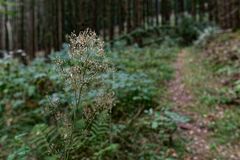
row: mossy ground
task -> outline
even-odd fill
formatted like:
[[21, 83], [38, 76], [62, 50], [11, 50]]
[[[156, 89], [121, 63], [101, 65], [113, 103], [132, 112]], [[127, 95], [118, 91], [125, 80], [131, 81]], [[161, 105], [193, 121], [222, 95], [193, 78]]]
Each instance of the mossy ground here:
[[[187, 141], [187, 147], [188, 153], [186, 153], [185, 159], [192, 158], [203, 160], [213, 159], [226, 160], [230, 159], [232, 160], [236, 160], [240, 158], [239, 151], [240, 147], [239, 145], [240, 133], [239, 124], [240, 120], [239, 116], [240, 110], [239, 106], [229, 105], [221, 103], [223, 98], [219, 91], [224, 87], [221, 82], [221, 77], [216, 75], [215, 71], [212, 68], [212, 64], [202, 54], [199, 50], [193, 48], [189, 48], [182, 51], [178, 57], [178, 64], [176, 69], [179, 73], [175, 79], [179, 79], [180, 82], [173, 85], [180, 85], [175, 87], [175, 92], [179, 92], [179, 96], [174, 98], [175, 105], [175, 109], [182, 114], [187, 115], [192, 121], [188, 123], [179, 125], [180, 130]], [[182, 98], [182, 96], [189, 97], [191, 98]]]

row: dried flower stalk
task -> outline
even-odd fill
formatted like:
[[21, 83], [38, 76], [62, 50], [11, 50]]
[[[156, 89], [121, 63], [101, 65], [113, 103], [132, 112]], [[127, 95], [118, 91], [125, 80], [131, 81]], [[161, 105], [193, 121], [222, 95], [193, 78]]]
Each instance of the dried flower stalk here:
[[[78, 35], [72, 33], [69, 37], [69, 46], [68, 59], [57, 58], [55, 61], [59, 71], [69, 92], [73, 93], [74, 96], [73, 101], [69, 106], [69, 108], [64, 112], [60, 110], [56, 112], [56, 119], [58, 122], [66, 131], [64, 135], [65, 148], [64, 153], [64, 159], [68, 159], [70, 153], [69, 149], [73, 140], [73, 134], [75, 131], [74, 125], [77, 120], [81, 119], [85, 121], [86, 125], [85, 130], [80, 134], [86, 134], [90, 128], [91, 124], [98, 114], [104, 111], [110, 111], [114, 103], [114, 94], [106, 83], [104, 83], [101, 75], [109, 73], [113, 71], [111, 66], [105, 56], [104, 51], [104, 44], [102, 40], [97, 37], [96, 33], [88, 29], [82, 32]], [[88, 96], [92, 93], [96, 93], [95, 96]], [[58, 104], [55, 101], [54, 104]]]

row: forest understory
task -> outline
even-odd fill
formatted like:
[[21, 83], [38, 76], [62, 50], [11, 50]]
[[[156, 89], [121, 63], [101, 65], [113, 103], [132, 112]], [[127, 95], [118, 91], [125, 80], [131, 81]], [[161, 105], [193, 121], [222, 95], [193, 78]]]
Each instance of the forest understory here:
[[[70, 83], [65, 83], [60, 74], [71, 78], [72, 73], [81, 74], [72, 69], [70, 73], [64, 71], [64, 69], [75, 65], [70, 57], [66, 57], [67, 49], [52, 55], [52, 61], [62, 65], [61, 74], [57, 73], [55, 64], [48, 63], [43, 59], [37, 59], [28, 65], [22, 65], [17, 61], [12, 59], [1, 61], [1, 81], [0, 86], [3, 91], [0, 95], [1, 99], [1, 125], [6, 126], [1, 129], [0, 145], [1, 151], [0, 158], [9, 160], [18, 159], [86, 159], [109, 159], [198, 160], [240, 160], [240, 154], [240, 120], [239, 97], [240, 91], [239, 72], [240, 60], [238, 45], [240, 41], [239, 32], [227, 32], [214, 35], [200, 43], [187, 47], [176, 46], [170, 41], [160, 45], [154, 44], [150, 47], [140, 48], [136, 46], [124, 48], [121, 43], [115, 45], [113, 49], [107, 51], [106, 55], [115, 66], [114, 80], [107, 74], [100, 75], [104, 77], [104, 83], [110, 84], [111, 90], [115, 92], [115, 105], [111, 110], [111, 115], [104, 109], [99, 110], [97, 115], [90, 121], [84, 118], [72, 122], [67, 118], [72, 116], [71, 108], [67, 110], [63, 108], [76, 102], [71, 98], [78, 95], [77, 91], [73, 94], [75, 88], [71, 88], [71, 83], [75, 83], [78, 79], [69, 79]], [[101, 98], [94, 103], [89, 100], [97, 95], [91, 89], [84, 91], [86, 96], [81, 98], [85, 101], [81, 105], [85, 116], [91, 116], [92, 109], [86, 110], [95, 103], [106, 106], [110, 105], [113, 101], [108, 93], [106, 98]], [[69, 142], [67, 136], [71, 133], [73, 137]], [[82, 117], [81, 112], [76, 112], [76, 115]], [[60, 146], [66, 146], [70, 147], [65, 149]], [[77, 133], [84, 128], [84, 132]], [[21, 66], [20, 71], [16, 66]], [[95, 91], [96, 85], [92, 86]], [[97, 86], [102, 86], [97, 82]], [[74, 127], [69, 124], [74, 123]], [[85, 128], [88, 123], [89, 128]]]
[[[227, 120], [231, 117], [227, 114], [236, 114], [232, 105], [225, 105], [215, 102], [214, 98], [220, 98], [215, 95], [222, 86], [221, 82], [223, 77], [217, 77], [213, 71], [209, 70], [208, 65], [204, 61], [206, 57], [205, 57], [193, 48], [184, 49], [180, 52], [174, 65], [176, 70], [175, 77], [170, 83], [169, 86], [171, 100], [174, 104], [173, 110], [182, 115], [186, 116], [190, 119], [189, 122], [183, 123], [179, 123], [178, 126], [180, 134], [186, 141], [186, 154], [183, 159], [186, 160], [202, 160], [223, 159], [236, 160], [240, 159], [240, 154], [239, 152], [240, 146], [238, 141], [239, 137], [236, 137], [236, 142], [229, 142], [230, 136], [236, 132], [240, 133], [236, 126], [236, 130], [230, 130], [231, 127], [225, 126], [212, 127], [217, 123], [221, 123], [228, 124]], [[226, 135], [227, 140], [224, 144], [218, 141]], [[216, 132], [221, 132], [225, 131], [228, 135], [220, 134]], [[206, 95], [209, 91], [214, 92], [210, 95]], [[217, 133], [220, 137], [216, 137]], [[210, 97], [215, 96], [217, 97]], [[212, 101], [214, 102], [207, 102]]]
[[180, 135], [186, 139], [186, 151], [187, 153], [184, 159], [208, 160], [214, 159], [218, 160], [236, 160], [240, 159], [240, 153], [239, 120], [239, 92], [238, 88], [239, 84], [239, 53], [238, 49], [239, 43], [239, 33], [224, 33], [210, 40], [203, 50], [199, 50], [195, 48], [190, 48], [184, 49], [178, 54], [178, 58], [174, 64], [175, 68], [175, 78], [170, 82], [169, 87], [171, 100], [174, 104], [173, 110], [180, 114], [188, 117], [190, 121], [178, 124]]
[[[221, 14], [213, 15], [210, 7], [214, 7], [212, 1], [171, 1], [148, 1], [132, 0], [129, 4], [125, 1], [104, 1], [103, 5], [92, 14], [88, 14], [100, 1], [69, 1], [56, 1], [58, 6], [51, 2], [50, 8], [46, 0], [33, 3], [18, 0], [16, 4], [6, 0], [0, 0], [0, 20], [5, 19], [0, 24], [5, 29], [0, 31], [3, 40], [0, 45], [0, 160], [176, 160], [240, 160], [240, 33], [238, 29], [238, 20], [240, 13], [234, 12], [226, 22], [220, 21]], [[52, 9], [48, 24], [39, 27], [36, 14], [44, 15]], [[15, 37], [9, 28], [14, 21], [14, 26], [21, 22], [21, 27], [13, 32], [19, 33]], [[238, 1], [233, 0], [229, 7], [223, 10], [222, 15], [231, 10]], [[83, 8], [87, 6], [91, 6], [79, 14], [74, 2]], [[17, 16], [8, 9], [19, 8], [22, 12]], [[69, 34], [65, 43], [65, 34], [69, 33], [75, 28], [82, 32]], [[25, 2], [28, 9], [40, 3], [42, 8], [32, 8], [30, 13], [25, 8]], [[220, 11], [226, 3], [218, 3], [216, 10]], [[45, 32], [52, 22], [58, 22]], [[29, 34], [23, 31], [33, 27]], [[168, 12], [167, 7], [172, 8], [174, 13]], [[86, 28], [90, 25], [96, 32]], [[6, 8], [1, 11], [1, 4]], [[27, 21], [24, 16], [32, 20]], [[18, 18], [22, 20], [13, 21]], [[54, 16], [55, 11], [58, 15]]]

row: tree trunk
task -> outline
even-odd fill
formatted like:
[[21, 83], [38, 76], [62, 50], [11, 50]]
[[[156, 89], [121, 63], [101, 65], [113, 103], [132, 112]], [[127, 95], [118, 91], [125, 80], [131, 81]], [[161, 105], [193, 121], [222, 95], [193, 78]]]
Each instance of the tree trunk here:
[[114, 18], [115, 14], [113, 13], [115, 12], [114, 7], [114, 0], [110, 0], [110, 23], [109, 34], [110, 38], [109, 36], [111, 42], [114, 38], [114, 30], [115, 29], [114, 22]]
[[156, 25], [159, 26], [159, 0], [155, 0], [155, 4], [156, 8], [155, 7], [156, 13]]
[[127, 9], [128, 13], [127, 20], [127, 31], [129, 34], [132, 30], [132, 22], [131, 9], [132, 9], [131, 4], [132, 0], [129, 0], [127, 4]]
[[162, 14], [162, 19], [163, 25], [169, 25], [170, 23], [171, 11], [170, 13], [171, 9], [170, 4], [168, 0], [162, 0], [162, 4], [161, 2], [162, 6], [162, 10], [161, 8], [162, 13], [161, 16]]

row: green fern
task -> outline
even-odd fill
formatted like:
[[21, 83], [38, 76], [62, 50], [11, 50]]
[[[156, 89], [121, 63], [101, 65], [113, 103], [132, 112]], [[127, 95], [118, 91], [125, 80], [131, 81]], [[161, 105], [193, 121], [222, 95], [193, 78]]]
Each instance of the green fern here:
[[59, 146], [57, 146], [55, 142], [60, 140], [59, 138], [61, 137], [56, 127], [52, 126], [49, 126], [45, 124], [37, 124], [32, 130], [30, 134], [27, 139], [28, 143], [28, 144], [31, 148], [36, 154], [37, 155], [43, 156], [50, 155], [52, 156], [58, 153], [58, 154], [61, 153], [59, 149], [58, 150]]
[[91, 129], [92, 136], [97, 137], [102, 137], [108, 134], [109, 130], [109, 117], [108, 113], [104, 112], [100, 113], [97, 117], [98, 118], [95, 118], [92, 124]]

